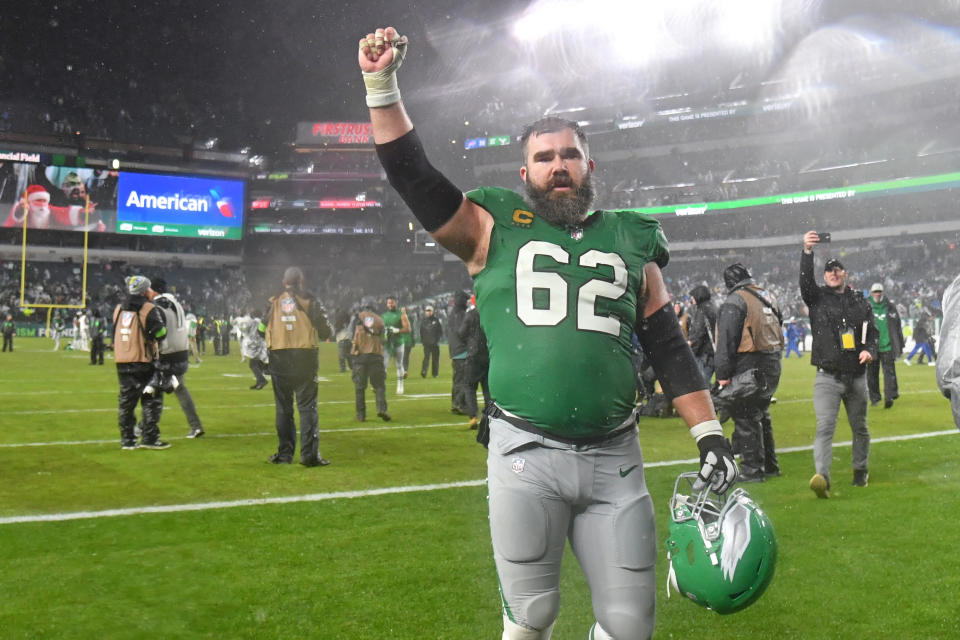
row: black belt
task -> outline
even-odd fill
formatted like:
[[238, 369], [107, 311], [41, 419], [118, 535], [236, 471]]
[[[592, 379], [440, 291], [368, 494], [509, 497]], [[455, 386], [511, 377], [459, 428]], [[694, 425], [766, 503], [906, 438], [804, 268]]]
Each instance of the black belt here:
[[857, 372], [841, 372], [840, 370], [824, 368], [825, 367], [818, 367], [818, 371], [834, 377], [838, 381], [845, 377], [851, 379], [859, 377], [865, 373], [865, 371]]
[[520, 430], [562, 443], [572, 445], [598, 445], [614, 439], [636, 428], [636, 415], [634, 419], [611, 431], [598, 436], [576, 439], [563, 437], [544, 430], [521, 418], [507, 414], [499, 407], [491, 401], [484, 409], [484, 414], [491, 418], [502, 419]]

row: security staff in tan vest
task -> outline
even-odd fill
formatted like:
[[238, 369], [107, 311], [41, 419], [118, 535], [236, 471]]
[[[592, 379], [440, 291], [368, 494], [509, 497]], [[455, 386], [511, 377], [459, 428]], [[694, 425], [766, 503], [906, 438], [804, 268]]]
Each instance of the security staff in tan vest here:
[[383, 336], [385, 329], [385, 324], [381, 316], [373, 311], [375, 304], [371, 298], [365, 298], [361, 303], [361, 310], [354, 319], [354, 329], [351, 352], [352, 377], [355, 387], [355, 420], [363, 422], [366, 418], [365, 391], [369, 381], [375, 392], [377, 414], [384, 422], [392, 419], [387, 412], [387, 405], [385, 393], [385, 380], [386, 376], [384, 356]]
[[734, 404], [731, 413], [734, 420], [733, 449], [741, 455], [740, 482], [763, 482], [766, 476], [780, 476], [780, 470], [776, 454], [769, 407], [771, 398], [777, 389], [781, 373], [781, 357], [784, 345], [781, 311], [774, 296], [754, 283], [748, 270], [739, 262], [726, 268], [723, 275], [728, 294], [719, 311], [715, 360], [717, 381], [720, 386], [726, 386], [734, 376], [752, 369], [761, 369], [767, 382], [767, 388], [759, 394]]
[[137, 422], [135, 411], [138, 401], [142, 407], [140, 448], [151, 449], [167, 449], [170, 444], [161, 440], [158, 424], [162, 413], [162, 393], [144, 394], [145, 389], [155, 373], [158, 355], [158, 341], [163, 339], [167, 332], [162, 312], [150, 301], [157, 295], [151, 288], [151, 281], [144, 276], [134, 275], [126, 278], [127, 298], [116, 307], [113, 313], [114, 333], [113, 344], [119, 382], [119, 425], [121, 436], [121, 448], [126, 450], [137, 449], [138, 445], [134, 429]]
[[323, 310], [316, 298], [304, 289], [304, 277], [300, 268], [290, 267], [285, 271], [282, 282], [283, 291], [270, 299], [258, 331], [266, 338], [269, 355], [269, 365], [276, 406], [276, 427], [279, 443], [277, 452], [269, 457], [269, 462], [276, 464], [292, 464], [295, 449], [297, 433], [293, 406], [295, 398], [300, 418], [300, 464], [309, 467], [329, 465], [329, 461], [320, 455], [317, 404], [318, 380], [318, 341], [328, 338], [331, 332]]

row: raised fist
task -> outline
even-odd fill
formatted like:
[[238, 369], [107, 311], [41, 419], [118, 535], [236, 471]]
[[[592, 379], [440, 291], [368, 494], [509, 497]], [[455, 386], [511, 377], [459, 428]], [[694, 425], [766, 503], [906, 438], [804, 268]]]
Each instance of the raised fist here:
[[407, 42], [406, 36], [400, 36], [394, 27], [377, 28], [375, 32], [369, 33], [359, 41], [358, 61], [362, 71], [368, 73], [382, 71], [395, 62], [396, 57], [396, 63], [392, 70], [396, 70], [402, 62]]

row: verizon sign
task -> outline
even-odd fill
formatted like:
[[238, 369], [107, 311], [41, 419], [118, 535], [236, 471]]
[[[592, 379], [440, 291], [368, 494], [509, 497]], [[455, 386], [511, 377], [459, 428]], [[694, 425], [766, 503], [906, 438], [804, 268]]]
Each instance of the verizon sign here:
[[370, 122], [300, 122], [298, 126], [296, 144], [310, 146], [373, 145], [372, 126]]

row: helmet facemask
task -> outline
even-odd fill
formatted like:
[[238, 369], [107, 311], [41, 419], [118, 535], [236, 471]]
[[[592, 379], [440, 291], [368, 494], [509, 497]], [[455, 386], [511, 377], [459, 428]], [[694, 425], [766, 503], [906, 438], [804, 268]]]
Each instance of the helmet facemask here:
[[692, 489], [698, 473], [691, 472], [678, 475], [670, 503], [671, 513], [670, 536], [667, 542], [669, 563], [668, 582], [668, 598], [671, 586], [698, 604], [722, 614], [731, 613], [749, 606], [763, 593], [773, 576], [777, 552], [777, 545], [770, 520], [743, 489], [737, 487], [727, 495], [710, 494], [709, 485], [698, 491]]

